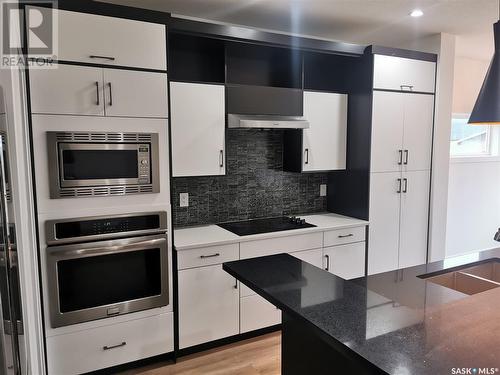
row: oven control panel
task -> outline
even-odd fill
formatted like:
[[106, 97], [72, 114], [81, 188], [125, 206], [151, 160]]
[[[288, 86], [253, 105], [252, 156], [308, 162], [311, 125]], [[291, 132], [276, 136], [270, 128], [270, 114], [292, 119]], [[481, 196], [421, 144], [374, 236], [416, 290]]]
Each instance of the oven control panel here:
[[47, 243], [69, 242], [78, 241], [79, 238], [87, 238], [103, 236], [105, 238], [114, 235], [111, 237], [123, 237], [128, 235], [128, 233], [166, 231], [166, 213], [162, 212], [137, 215], [120, 215], [112, 217], [97, 217], [74, 219], [69, 219], [58, 221], [53, 221], [47, 222]]

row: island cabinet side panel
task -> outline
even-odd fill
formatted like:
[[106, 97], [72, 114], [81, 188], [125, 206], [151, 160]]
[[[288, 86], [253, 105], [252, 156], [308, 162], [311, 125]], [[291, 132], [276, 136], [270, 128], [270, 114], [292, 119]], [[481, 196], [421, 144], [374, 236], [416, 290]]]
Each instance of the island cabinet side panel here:
[[354, 352], [346, 346], [328, 339], [325, 334], [316, 331], [309, 325], [285, 312], [282, 312], [281, 375], [301, 375], [305, 374], [326, 375], [330, 375], [335, 373], [364, 375], [381, 374], [387, 374], [371, 363]]

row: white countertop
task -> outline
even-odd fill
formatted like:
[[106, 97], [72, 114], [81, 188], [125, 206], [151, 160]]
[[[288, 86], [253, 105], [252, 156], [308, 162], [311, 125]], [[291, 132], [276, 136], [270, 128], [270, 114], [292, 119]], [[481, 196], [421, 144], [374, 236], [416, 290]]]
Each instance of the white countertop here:
[[321, 214], [305, 215], [300, 217], [316, 227], [258, 234], [245, 236], [239, 236], [216, 225], [209, 225], [197, 226], [174, 229], [174, 245], [176, 250], [183, 250], [202, 247], [264, 239], [324, 231], [328, 230], [345, 228], [368, 225], [368, 221], [348, 217], [331, 213], [323, 213]]

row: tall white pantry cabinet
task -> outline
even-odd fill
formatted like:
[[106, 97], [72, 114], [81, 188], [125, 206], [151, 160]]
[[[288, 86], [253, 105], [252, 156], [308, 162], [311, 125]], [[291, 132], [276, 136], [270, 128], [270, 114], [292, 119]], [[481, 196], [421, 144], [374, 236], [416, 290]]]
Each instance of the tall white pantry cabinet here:
[[368, 274], [374, 274], [425, 263], [427, 259], [427, 247], [432, 144], [434, 112], [435, 62], [380, 55], [374, 55], [374, 74], [370, 182]]

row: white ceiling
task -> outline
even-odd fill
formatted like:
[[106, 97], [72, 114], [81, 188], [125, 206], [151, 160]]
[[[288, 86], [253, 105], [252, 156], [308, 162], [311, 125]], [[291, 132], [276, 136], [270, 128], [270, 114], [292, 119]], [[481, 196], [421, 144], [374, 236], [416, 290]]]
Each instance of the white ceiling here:
[[[492, 24], [498, 20], [499, 8], [498, 0], [100, 0], [112, 3], [158, 10], [175, 14], [258, 28], [364, 44], [378, 44], [392, 46], [400, 46], [419, 38], [442, 32], [458, 35], [457, 48], [458, 55], [484, 59], [489, 59], [493, 50]], [[408, 15], [413, 8], [421, 8], [424, 12], [424, 17], [413, 18]]]

